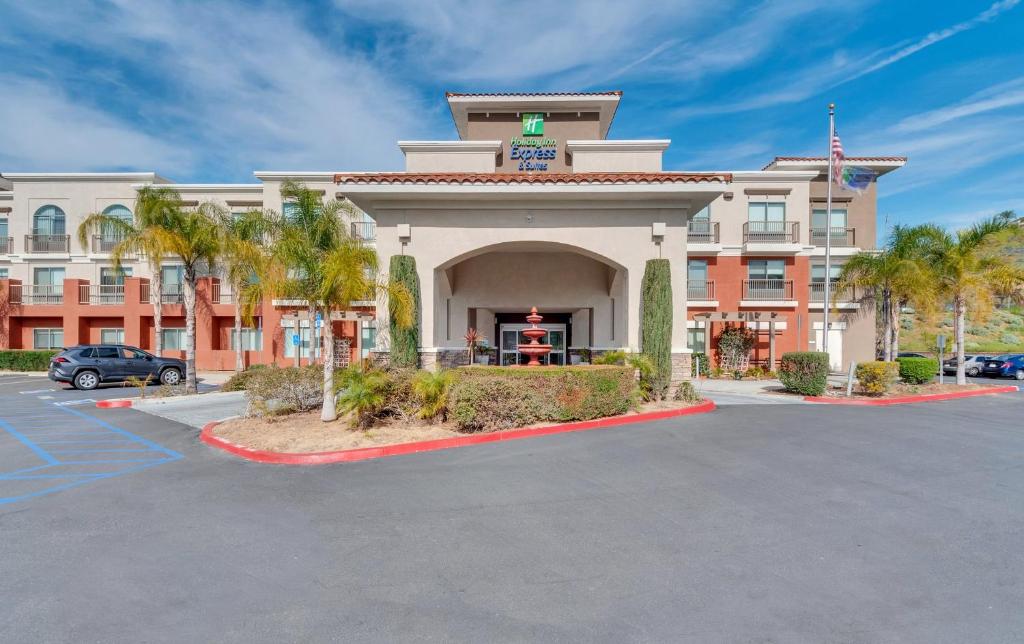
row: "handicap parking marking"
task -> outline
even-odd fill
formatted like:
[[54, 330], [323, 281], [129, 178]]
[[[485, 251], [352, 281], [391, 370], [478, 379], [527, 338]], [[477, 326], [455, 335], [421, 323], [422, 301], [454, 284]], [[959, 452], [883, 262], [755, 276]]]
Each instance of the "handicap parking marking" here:
[[[183, 455], [138, 435], [72, 408], [67, 403], [43, 403], [45, 408], [31, 412], [6, 414], [0, 418], [0, 430], [9, 434], [43, 463], [0, 474], [0, 505], [22, 501], [93, 482], [137, 472], [159, 465], [182, 459]], [[69, 425], [69, 416], [77, 421]]]
[[67, 406], [77, 406], [81, 405], [94, 404], [97, 400], [90, 398], [84, 399], [72, 400], [66, 401], [52, 403], [55, 405], [64, 407]]

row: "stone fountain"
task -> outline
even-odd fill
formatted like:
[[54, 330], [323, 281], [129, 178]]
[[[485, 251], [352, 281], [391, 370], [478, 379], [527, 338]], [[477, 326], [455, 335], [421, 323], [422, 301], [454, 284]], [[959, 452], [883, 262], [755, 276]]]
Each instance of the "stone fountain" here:
[[519, 353], [529, 356], [529, 361], [526, 366], [541, 366], [540, 357], [549, 354], [552, 349], [552, 345], [548, 344], [540, 344], [539, 339], [547, 335], [548, 331], [538, 326], [544, 317], [538, 314], [536, 307], [532, 307], [530, 314], [526, 316], [526, 320], [533, 326], [522, 331], [523, 335], [530, 338], [530, 342], [525, 344], [518, 344], [517, 347]]

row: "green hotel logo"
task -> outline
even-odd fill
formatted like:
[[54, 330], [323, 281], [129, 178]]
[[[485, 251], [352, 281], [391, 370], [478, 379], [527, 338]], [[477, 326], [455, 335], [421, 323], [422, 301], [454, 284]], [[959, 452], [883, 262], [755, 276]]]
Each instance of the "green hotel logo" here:
[[522, 116], [522, 136], [536, 136], [543, 135], [544, 125], [543, 114], [539, 113], [524, 113]]

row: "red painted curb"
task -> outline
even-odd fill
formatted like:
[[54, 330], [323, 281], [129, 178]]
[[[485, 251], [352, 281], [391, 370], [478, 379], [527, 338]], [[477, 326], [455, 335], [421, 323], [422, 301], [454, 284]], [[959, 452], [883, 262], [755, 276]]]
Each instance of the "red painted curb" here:
[[716, 408], [712, 401], [708, 400], [699, 405], [680, 409], [664, 410], [629, 416], [622, 416], [533, 428], [518, 429], [391, 445], [326, 452], [304, 453], [282, 453], [251, 449], [231, 443], [215, 436], [211, 430], [222, 421], [211, 422], [202, 428], [200, 438], [202, 442], [255, 462], [296, 465], [309, 465], [359, 461], [383, 457], [439, 450], [479, 444], [512, 440], [555, 434], [589, 430], [710, 412]]
[[823, 397], [805, 396], [804, 400], [809, 402], [860, 406], [884, 406], [925, 402], [930, 402], [994, 394], [1017, 392], [1018, 388], [1015, 385], [974, 390], [898, 397], [886, 399], [850, 399]]
[[132, 407], [132, 400], [104, 400], [102, 401], [97, 401], [95, 405], [98, 408], [125, 408]]

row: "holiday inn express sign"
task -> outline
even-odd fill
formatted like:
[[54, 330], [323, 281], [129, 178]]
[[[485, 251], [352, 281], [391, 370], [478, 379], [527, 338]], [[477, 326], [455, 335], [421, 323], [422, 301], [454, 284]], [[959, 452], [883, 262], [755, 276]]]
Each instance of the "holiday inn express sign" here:
[[518, 170], [523, 171], [548, 171], [548, 160], [555, 160], [557, 153], [557, 145], [555, 140], [551, 138], [541, 138], [544, 131], [544, 115], [540, 113], [523, 113], [522, 118], [522, 134], [524, 138], [513, 137], [510, 142], [510, 160], [519, 161]]

